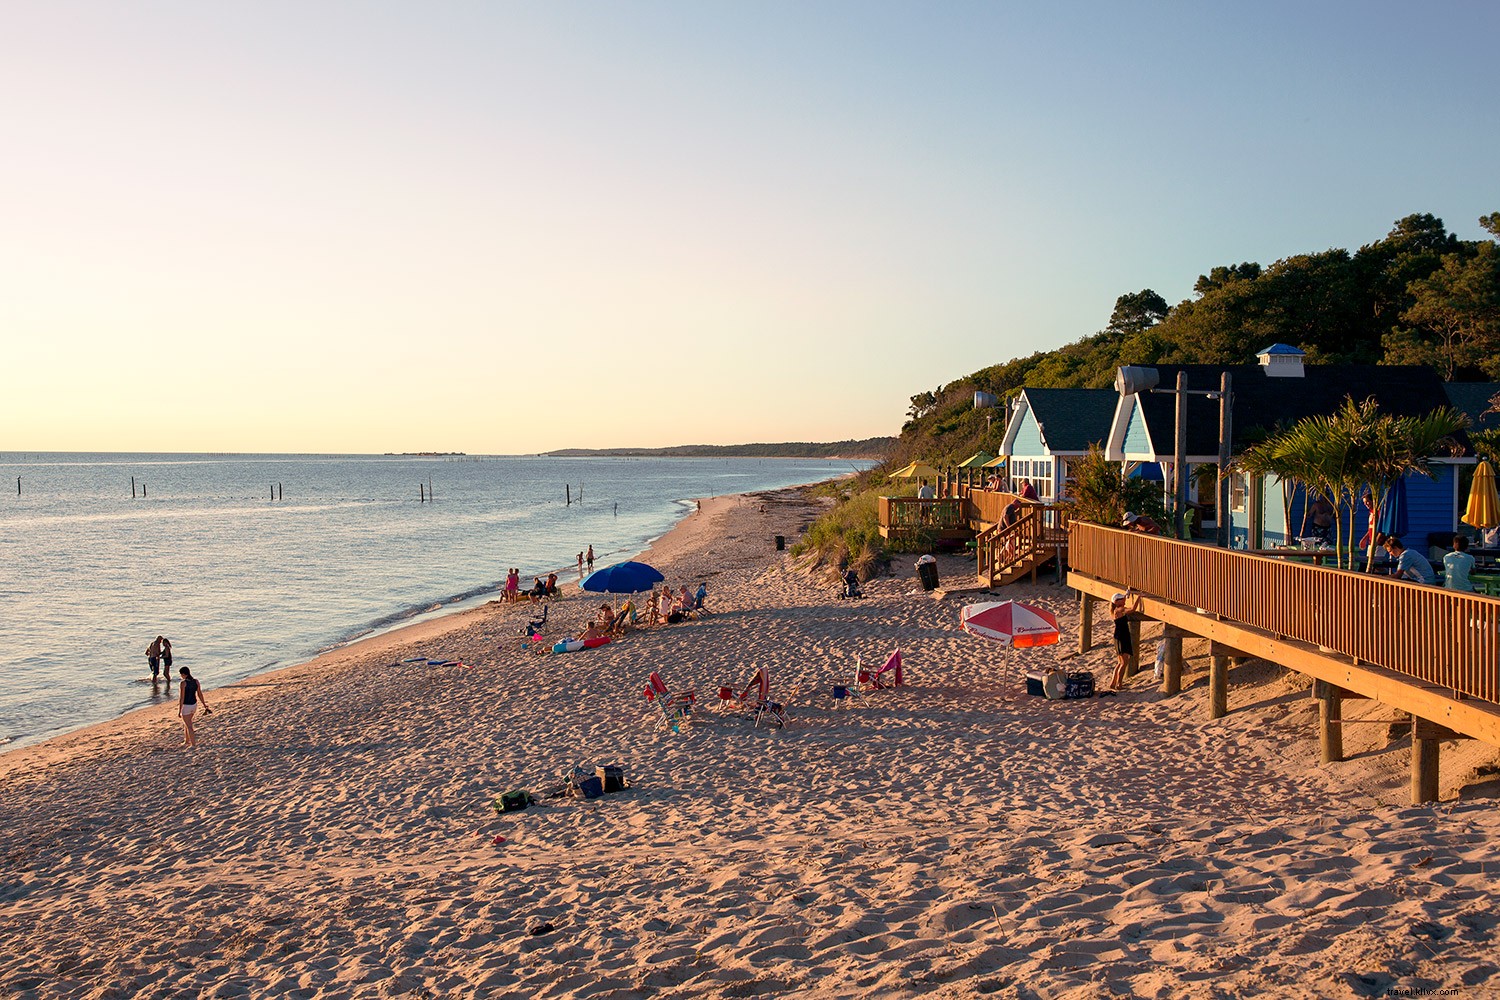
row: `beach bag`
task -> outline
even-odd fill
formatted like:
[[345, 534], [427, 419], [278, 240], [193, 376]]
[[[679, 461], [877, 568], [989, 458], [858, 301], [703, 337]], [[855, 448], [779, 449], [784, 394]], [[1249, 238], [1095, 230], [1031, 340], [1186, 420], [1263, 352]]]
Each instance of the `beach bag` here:
[[495, 800], [494, 807], [497, 813], [501, 813], [524, 810], [536, 801], [524, 790], [505, 792]]
[[1070, 699], [1075, 698], [1086, 698], [1093, 697], [1095, 693], [1095, 680], [1093, 674], [1089, 672], [1075, 672], [1066, 674], [1065, 683], [1065, 697]]
[[681, 622], [686, 619], [687, 616], [681, 611], [674, 611], [669, 613], [666, 620], [670, 624], [676, 624]]
[[615, 765], [601, 765], [596, 770], [596, 776], [602, 784], [602, 791], [606, 794], [617, 793], [628, 787], [623, 766]]
[[593, 799], [601, 797], [604, 793], [604, 783], [597, 773], [597, 769], [578, 765], [573, 768], [569, 780], [569, 784], [572, 792], [575, 796], [581, 794], [584, 799]]

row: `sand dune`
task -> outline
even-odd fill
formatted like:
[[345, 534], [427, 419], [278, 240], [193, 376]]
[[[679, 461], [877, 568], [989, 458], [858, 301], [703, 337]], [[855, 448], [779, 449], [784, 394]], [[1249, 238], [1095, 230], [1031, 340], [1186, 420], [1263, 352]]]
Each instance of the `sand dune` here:
[[[1494, 981], [1497, 813], [1488, 799], [1399, 807], [1406, 757], [1379, 724], [1349, 736], [1350, 762], [1319, 769], [1304, 688], [1275, 668], [1253, 664], [1235, 671], [1230, 718], [1204, 722], [1201, 658], [1182, 697], [1163, 700], [1142, 679], [1121, 697], [1057, 703], [1025, 697], [1018, 680], [1025, 666], [1059, 659], [1107, 677], [1109, 651], [1069, 657], [1073, 643], [1013, 656], [957, 630], [958, 599], [936, 600], [916, 589], [908, 559], [850, 603], [772, 550], [772, 534], [794, 535], [811, 514], [808, 502], [786, 495], [711, 500], [647, 556], [675, 584], [709, 582], [711, 615], [575, 655], [527, 655], [517, 631], [532, 609], [496, 605], [357, 645], [302, 666], [216, 691], [197, 752], [182, 750], [176, 721], [160, 708], [0, 757], [0, 991], [19, 996], [413, 997], [882, 996], [1380, 996], [1391, 988], [1466, 988]], [[540, 792], [576, 762], [624, 763], [635, 787], [596, 801], [560, 800], [498, 817], [489, 802], [510, 788]], [[794, 723], [781, 732], [710, 712], [719, 684], [743, 681], [764, 664]], [[900, 645], [911, 685], [848, 708], [829, 695], [858, 656], [877, 660]], [[696, 684], [705, 710], [681, 735], [655, 729], [640, 691], [652, 669], [676, 687]], [[1445, 778], [1450, 794], [1493, 763], [1493, 749], [1467, 745]], [[1044, 583], [1005, 594], [1043, 603], [1076, 628], [1072, 592]], [[579, 623], [598, 602], [573, 596], [552, 606], [558, 625]], [[400, 663], [417, 655], [464, 660], [461, 668]], [[945, 581], [973, 569], [962, 560], [944, 559]]]

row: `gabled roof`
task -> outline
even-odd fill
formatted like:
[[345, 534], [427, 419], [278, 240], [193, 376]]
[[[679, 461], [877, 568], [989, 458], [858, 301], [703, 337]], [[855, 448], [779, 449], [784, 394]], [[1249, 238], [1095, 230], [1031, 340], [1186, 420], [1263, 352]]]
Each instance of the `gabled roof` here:
[[1487, 382], [1465, 383], [1445, 382], [1445, 389], [1454, 408], [1470, 418], [1470, 431], [1486, 431], [1500, 428], [1500, 413], [1486, 413], [1490, 408], [1492, 399], [1500, 394], [1500, 383]]
[[[1044, 444], [1050, 453], [1086, 453], [1091, 444], [1102, 444], [1108, 437], [1117, 399], [1116, 393], [1111, 389], [1043, 388], [1026, 387], [1022, 391], [1023, 405], [1028, 407], [1038, 425]], [[1013, 442], [1011, 436], [1007, 435], [1007, 449]], [[1018, 422], [1023, 412], [1018, 410], [1016, 416]]]
[[[1218, 390], [1222, 371], [1232, 377], [1232, 453], [1237, 454], [1280, 426], [1289, 425], [1307, 417], [1332, 413], [1350, 396], [1357, 402], [1373, 396], [1382, 413], [1421, 417], [1451, 401], [1437, 372], [1428, 366], [1306, 365], [1302, 377], [1269, 378], [1260, 365], [1158, 365], [1159, 389], [1174, 389], [1178, 372], [1184, 373], [1189, 390]], [[1201, 395], [1190, 395], [1187, 404], [1187, 453], [1191, 456], [1216, 456], [1218, 451], [1218, 402]], [[1175, 431], [1175, 395], [1150, 391], [1137, 397], [1153, 443], [1168, 450], [1160, 456], [1167, 461]], [[1465, 455], [1473, 454], [1462, 431], [1455, 436]]]

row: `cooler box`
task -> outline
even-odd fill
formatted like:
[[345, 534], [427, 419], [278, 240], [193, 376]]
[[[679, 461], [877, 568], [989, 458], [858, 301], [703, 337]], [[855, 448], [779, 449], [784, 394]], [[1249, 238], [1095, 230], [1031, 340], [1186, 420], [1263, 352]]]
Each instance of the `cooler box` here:
[[624, 790], [627, 786], [623, 766], [605, 765], [597, 768], [596, 777], [601, 782], [603, 793], [615, 793]]

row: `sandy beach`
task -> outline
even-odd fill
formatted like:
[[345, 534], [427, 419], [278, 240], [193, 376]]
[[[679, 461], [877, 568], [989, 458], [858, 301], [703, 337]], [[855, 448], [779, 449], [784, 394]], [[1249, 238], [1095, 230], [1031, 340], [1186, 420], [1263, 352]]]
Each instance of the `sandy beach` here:
[[[1056, 662], [1107, 679], [1113, 660], [1100, 622], [1094, 652], [1076, 655], [1077, 595], [1046, 580], [1002, 593], [1053, 609], [1067, 630], [1060, 645], [1012, 654], [958, 630], [961, 595], [939, 599], [919, 589], [909, 556], [852, 602], [772, 546], [774, 534], [795, 538], [818, 504], [791, 490], [709, 500], [644, 555], [675, 586], [708, 583], [710, 615], [683, 624], [640, 630], [595, 651], [545, 656], [525, 652], [519, 631], [537, 607], [494, 604], [355, 644], [305, 664], [220, 688], [209, 675], [200, 747], [185, 751], [172, 711], [154, 707], [0, 758], [0, 994], [25, 997], [830, 997], [1340, 997], [1445, 988], [1483, 996], [1497, 978], [1500, 770], [1493, 746], [1445, 744], [1442, 803], [1406, 806], [1407, 739], [1380, 721], [1379, 706], [1347, 707], [1346, 763], [1319, 767], [1306, 681], [1256, 661], [1232, 671], [1229, 717], [1206, 722], [1203, 650], [1188, 645], [1187, 691], [1167, 700], [1142, 675], [1119, 697], [1056, 702], [1024, 696], [1021, 672]], [[512, 788], [540, 793], [574, 763], [624, 764], [633, 788], [592, 801], [564, 799], [497, 817], [490, 802]], [[740, 683], [764, 665], [792, 723], [778, 731], [712, 712], [720, 684]], [[901, 647], [909, 686], [848, 707], [829, 693], [851, 676], [855, 655], [877, 661]], [[640, 693], [652, 669], [701, 696], [697, 720], [682, 734], [660, 730]], [[598, 598], [573, 594], [551, 605], [549, 636], [573, 629], [598, 608]], [[942, 557], [943, 582], [973, 578], [970, 560]], [[463, 661], [451, 668], [401, 662], [416, 656]]]

